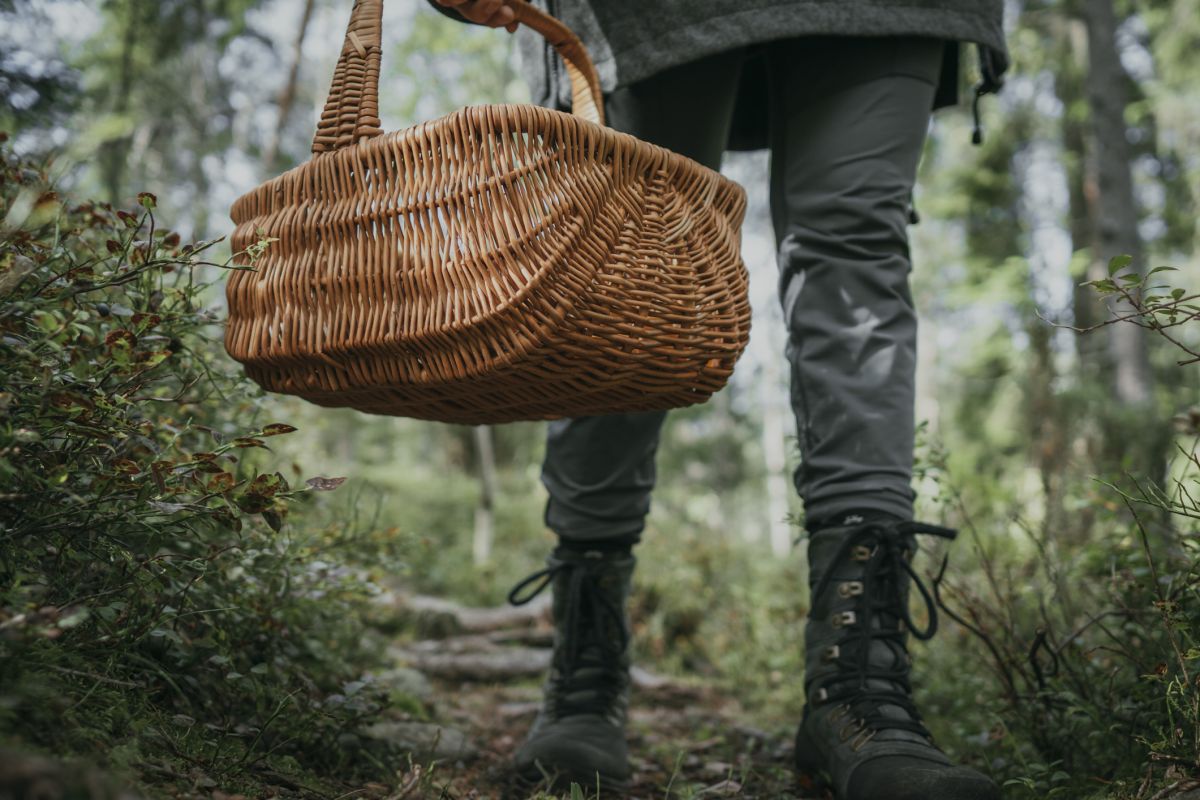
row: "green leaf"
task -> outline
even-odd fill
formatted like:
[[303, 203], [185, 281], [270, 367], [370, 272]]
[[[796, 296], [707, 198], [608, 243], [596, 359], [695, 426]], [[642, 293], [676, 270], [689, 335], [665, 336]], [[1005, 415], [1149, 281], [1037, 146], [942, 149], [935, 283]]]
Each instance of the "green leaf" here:
[[266, 509], [261, 513], [264, 519], [272, 530], [277, 533], [280, 532], [282, 525], [282, 519], [278, 513], [272, 509]]
[[258, 494], [246, 493], [236, 497], [234, 502], [241, 511], [247, 514], [261, 513], [267, 510], [271, 503], [270, 499]]
[[1109, 275], [1111, 276], [1128, 267], [1133, 261], [1133, 256], [1126, 254], [1116, 256], [1111, 259], [1109, 263]]

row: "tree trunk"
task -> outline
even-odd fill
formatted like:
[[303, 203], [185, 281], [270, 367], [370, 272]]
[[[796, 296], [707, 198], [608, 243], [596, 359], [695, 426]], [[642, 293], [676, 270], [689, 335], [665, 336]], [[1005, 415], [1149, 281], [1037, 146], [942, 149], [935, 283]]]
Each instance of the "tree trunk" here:
[[[208, 236], [210, 213], [211, 186], [204, 162], [207, 143], [211, 140], [210, 131], [210, 123], [208, 115], [202, 114], [192, 118], [192, 134], [195, 143], [189, 155], [190, 163], [190, 171], [194, 199], [192, 205], [192, 236], [198, 239], [202, 239]], [[210, 85], [202, 64], [193, 64], [190, 86], [191, 100], [194, 108], [205, 108], [210, 104], [209, 93]]]
[[496, 490], [496, 471], [492, 432], [490, 426], [481, 425], [474, 427], [474, 438], [481, 486], [480, 503], [476, 510], [473, 543], [473, 560], [476, 565], [486, 563], [490, 558], [494, 536], [494, 506]]
[[291, 64], [287, 79], [278, 99], [278, 116], [276, 126], [264, 152], [263, 165], [268, 174], [275, 175], [279, 147], [295, 100], [299, 71], [303, 56], [303, 45], [315, 6], [315, 0], [305, 0], [300, 23], [293, 47]]
[[[1068, 186], [1068, 231], [1071, 238], [1073, 255], [1092, 248], [1095, 242], [1092, 205], [1088, 195], [1088, 121], [1077, 114], [1063, 113], [1062, 118], [1062, 146]], [[1056, 73], [1055, 87], [1057, 96], [1065, 109], [1070, 109], [1083, 99], [1085, 77], [1087, 70], [1086, 58], [1087, 28], [1081, 20], [1069, 19], [1055, 38], [1055, 53], [1061, 66]], [[1074, 325], [1080, 328], [1089, 328], [1103, 321], [1106, 310], [1093, 289], [1080, 285], [1089, 279], [1091, 263], [1073, 258], [1071, 277], [1074, 283], [1073, 304]], [[1074, 337], [1081, 370], [1093, 373], [1101, 372], [1109, 360], [1102, 336], [1079, 334]]]
[[[1087, 31], [1088, 69], [1085, 84], [1090, 111], [1090, 136], [1092, 145], [1085, 191], [1092, 210], [1093, 229], [1092, 258], [1088, 275], [1093, 279], [1108, 277], [1108, 261], [1121, 254], [1133, 257], [1131, 272], [1142, 268], [1142, 253], [1130, 163], [1131, 155], [1125, 119], [1129, 81], [1116, 48], [1116, 19], [1112, 0], [1085, 0], [1083, 14]], [[1140, 408], [1150, 405], [1152, 398], [1152, 380], [1144, 330], [1133, 324], [1117, 324], [1106, 328], [1113, 391], [1118, 403], [1127, 408]], [[1110, 313], [1116, 315], [1130, 312], [1128, 304], [1113, 299], [1109, 304]]]
[[[133, 63], [139, 25], [139, 0], [127, 0], [119, 73], [112, 110], [115, 115], [123, 117], [129, 110], [133, 84]], [[98, 158], [108, 199], [113, 205], [119, 205], [122, 200], [130, 137], [123, 135], [102, 143], [98, 153]]]
[[[1145, 272], [1131, 168], [1133, 153], [1128, 140], [1125, 114], [1133, 85], [1120, 60], [1116, 42], [1117, 20], [1112, 0], [1085, 0], [1082, 13], [1087, 30], [1088, 70], [1085, 82], [1090, 114], [1090, 159], [1085, 193], [1093, 210], [1093, 249], [1089, 275], [1093, 279], [1108, 277], [1108, 261], [1115, 256], [1132, 256], [1131, 268], [1122, 272]], [[1116, 407], [1101, 413], [1104, 429], [1101, 458], [1110, 473], [1116, 469], [1140, 483], [1166, 488], [1168, 458], [1172, 449], [1173, 433], [1170, 423], [1154, 411], [1154, 388], [1146, 330], [1126, 321], [1106, 327], [1110, 385]], [[1125, 315], [1134, 311], [1127, 302], [1109, 299], [1108, 314]], [[1171, 525], [1171, 515], [1163, 513], [1159, 520], [1167, 531]]]

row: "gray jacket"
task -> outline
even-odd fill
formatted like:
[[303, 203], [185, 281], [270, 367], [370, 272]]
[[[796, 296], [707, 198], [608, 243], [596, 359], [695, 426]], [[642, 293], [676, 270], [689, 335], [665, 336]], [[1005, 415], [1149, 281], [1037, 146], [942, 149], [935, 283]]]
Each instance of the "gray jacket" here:
[[[983, 81], [976, 93], [998, 90], [1008, 62], [1002, 24], [1003, 0], [532, 0], [565, 23], [580, 36], [595, 62], [604, 92], [636, 82], [658, 72], [718, 52], [774, 40], [809, 35], [878, 36], [911, 35], [941, 38], [953, 43], [968, 42], [978, 45]], [[570, 90], [559, 60], [537, 33], [521, 28], [517, 35], [525, 76], [536, 104], [564, 108], [569, 105]], [[754, 105], [762, 103], [761, 74], [751, 67], [745, 72], [730, 143], [731, 149], [752, 149], [765, 146], [765, 113]], [[935, 106], [952, 105], [958, 101], [960, 48], [948, 47]]]

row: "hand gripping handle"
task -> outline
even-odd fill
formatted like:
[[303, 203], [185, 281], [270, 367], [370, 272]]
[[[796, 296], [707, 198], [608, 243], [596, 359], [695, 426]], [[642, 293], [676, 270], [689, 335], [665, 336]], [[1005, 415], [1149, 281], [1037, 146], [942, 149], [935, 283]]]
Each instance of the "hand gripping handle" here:
[[[311, 151], [317, 154], [336, 150], [383, 133], [379, 117], [379, 88], [383, 0], [355, 0], [343, 47], [335, 69], [328, 99], [319, 122]], [[567, 26], [524, 0], [510, 0], [517, 21], [540, 33], [564, 60], [572, 89], [572, 114], [601, 126], [604, 122], [602, 96], [596, 70], [581, 41]]]

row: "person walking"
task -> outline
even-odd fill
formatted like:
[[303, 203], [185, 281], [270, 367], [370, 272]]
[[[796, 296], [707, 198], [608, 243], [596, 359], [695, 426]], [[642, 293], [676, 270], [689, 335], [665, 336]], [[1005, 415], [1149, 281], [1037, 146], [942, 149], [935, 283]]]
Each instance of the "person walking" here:
[[[919, 534], [953, 538], [954, 531], [913, 521], [914, 378], [917, 323], [909, 287], [910, 258], [907, 237], [917, 167], [933, 109], [958, 102], [960, 48], [975, 44], [983, 78], [974, 91], [977, 142], [979, 96], [999, 89], [1007, 61], [999, 0], [544, 0], [541, 6], [578, 33], [597, 64], [609, 125], [718, 170], [725, 150], [770, 147], [770, 204], [778, 251], [779, 291], [788, 333], [786, 352], [802, 459], [794, 481], [805, 508], [812, 607], [805, 627], [805, 707], [794, 746], [797, 769], [828, 784], [841, 800], [990, 800], [1001, 795], [993, 782], [978, 771], [954, 764], [933, 742], [912, 699], [907, 637], [930, 638], [937, 628], [934, 603], [910, 564]], [[578, 783], [620, 791], [632, 777], [624, 731], [629, 690], [629, 629], [625, 607], [655, 477], [655, 456], [665, 412], [647, 412], [550, 421], [541, 477], [549, 495], [544, 522], [560, 539], [544, 568], [516, 586], [509, 600], [522, 604], [548, 586], [552, 589], [556, 642], [542, 709], [515, 759], [516, 772], [530, 782]], [[536, 104], [569, 108], [570, 88], [556, 56], [538, 36], [518, 30], [523, 67]], [[509, 0], [429, 0], [440, 11], [464, 21], [517, 30]], [[918, 630], [907, 609], [914, 584], [929, 610], [929, 628]]]

